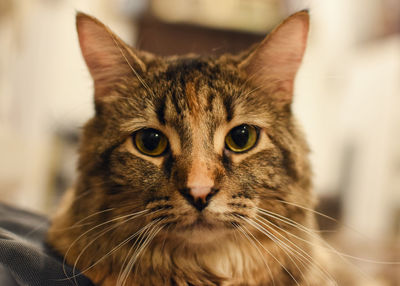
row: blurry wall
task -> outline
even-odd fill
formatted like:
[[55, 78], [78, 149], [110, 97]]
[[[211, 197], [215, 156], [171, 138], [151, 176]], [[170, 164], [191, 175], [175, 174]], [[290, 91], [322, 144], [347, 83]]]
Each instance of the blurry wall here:
[[[92, 84], [90, 76], [81, 57], [75, 27], [75, 16], [76, 10], [87, 12], [102, 19], [128, 42], [132, 43], [134, 32], [129, 19], [121, 13], [120, 6], [108, 1], [91, 0], [83, 1], [73, 0], [57, 1], [35, 0], [26, 1], [2, 0], [2, 15], [0, 19], [0, 142], [0, 199], [15, 204], [40, 211], [51, 209], [53, 202], [51, 185], [53, 185], [55, 165], [63, 154], [58, 151], [66, 144], [57, 137], [66, 138], [71, 131], [75, 133], [92, 114]], [[64, 168], [74, 170], [73, 166]]]
[[[295, 110], [311, 144], [311, 159], [314, 167], [315, 189], [321, 197], [335, 197], [341, 202], [343, 221], [370, 237], [382, 239], [394, 234], [400, 227], [400, 120], [399, 115], [400, 77], [399, 2], [391, 0], [339, 0], [309, 1], [273, 1], [276, 18], [269, 24], [259, 21], [266, 33], [271, 25], [293, 12], [309, 7], [311, 12], [311, 28], [308, 49], [296, 83]], [[141, 42], [136, 36], [138, 15], [146, 9], [152, 9], [157, 18], [157, 1], [65, 0], [36, 0], [26, 1], [2, 0], [0, 7], [0, 136], [0, 200], [40, 211], [51, 212], [55, 201], [54, 186], [58, 184], [63, 188], [70, 186], [74, 175], [74, 162], [77, 130], [92, 113], [92, 82], [80, 55], [74, 21], [75, 11], [80, 10], [96, 16], [108, 25], [129, 43]], [[180, 5], [179, 17], [165, 19], [158, 15], [158, 20], [172, 23], [211, 26], [199, 20], [190, 23]], [[257, 28], [248, 27], [239, 31], [259, 36], [265, 33]], [[217, 17], [226, 6], [217, 4], [211, 14]], [[223, 2], [237, 5], [242, 1], [227, 0]], [[217, 28], [235, 30], [235, 25]], [[188, 0], [184, 3], [198, 3], [203, 2]], [[225, 10], [226, 19], [232, 19]], [[203, 1], [209, 5], [214, 1]]]

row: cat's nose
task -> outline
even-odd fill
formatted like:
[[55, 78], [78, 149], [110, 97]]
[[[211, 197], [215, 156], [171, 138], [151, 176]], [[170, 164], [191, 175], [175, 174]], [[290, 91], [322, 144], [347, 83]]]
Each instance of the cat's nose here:
[[197, 210], [202, 211], [208, 204], [212, 196], [214, 196], [218, 191], [214, 186], [213, 175], [211, 169], [204, 160], [199, 157], [193, 161], [191, 168], [188, 174], [186, 188], [180, 190], [181, 194], [185, 197], [188, 202], [194, 206]]
[[211, 199], [218, 191], [218, 189], [212, 187], [202, 186], [195, 186], [197, 187], [185, 188], [181, 189], [180, 192], [187, 201], [192, 205], [199, 211], [202, 211], [209, 203]]

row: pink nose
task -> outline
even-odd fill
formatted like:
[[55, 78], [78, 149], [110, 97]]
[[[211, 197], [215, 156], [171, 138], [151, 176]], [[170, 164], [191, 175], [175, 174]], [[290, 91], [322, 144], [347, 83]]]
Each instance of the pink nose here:
[[190, 194], [194, 199], [195, 200], [201, 199], [201, 200], [205, 201], [208, 194], [209, 195], [211, 192], [212, 187], [203, 186], [205, 187], [194, 187], [190, 188]]
[[196, 209], [200, 211], [204, 209], [208, 204], [211, 198], [218, 190], [214, 188], [214, 182], [212, 169], [208, 165], [205, 160], [201, 159], [201, 157], [196, 157], [193, 161], [192, 165], [188, 174], [186, 188], [180, 190], [181, 194], [185, 197], [188, 202], [193, 205]]

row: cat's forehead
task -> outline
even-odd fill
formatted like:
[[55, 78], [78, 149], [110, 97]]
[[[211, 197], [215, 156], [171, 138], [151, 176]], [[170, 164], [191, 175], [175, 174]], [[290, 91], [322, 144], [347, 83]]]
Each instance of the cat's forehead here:
[[234, 59], [229, 57], [217, 58], [191, 57], [183, 57], [168, 62], [165, 68], [154, 76], [153, 83], [158, 101], [163, 106], [158, 106], [157, 110], [158, 116], [163, 115], [165, 121], [172, 120], [193, 118], [205, 120], [223, 120], [228, 121], [232, 120], [235, 114], [242, 109], [250, 107], [247, 103], [250, 87], [246, 83], [246, 78], [240, 72]]
[[[245, 123], [260, 126], [265, 126], [265, 122], [259, 122], [268, 118], [268, 106], [264, 106], [266, 102], [262, 98], [247, 81], [246, 77], [241, 74], [235, 59], [228, 56], [217, 58], [195, 57], [190, 56], [165, 59], [150, 68], [147, 75], [143, 77], [144, 84], [135, 87], [130, 94], [133, 103], [144, 100], [146, 104], [135, 104], [134, 113], [128, 110], [128, 118], [136, 117], [123, 124], [123, 130], [137, 130], [141, 128], [153, 128], [170, 133], [172, 129], [180, 139], [181, 143], [191, 144], [195, 133], [205, 140], [211, 140], [218, 129], [223, 128], [225, 133], [229, 128]], [[139, 122], [139, 125], [131, 125], [131, 122]], [[136, 88], [141, 90], [140, 94]]]
[[168, 62], [166, 68], [154, 76], [153, 81], [158, 104], [155, 110], [158, 118], [162, 124], [180, 121], [181, 125], [184, 121], [196, 119], [203, 122], [207, 121], [230, 120], [233, 115], [232, 99], [240, 92], [240, 86], [241, 78], [233, 65], [223, 64], [216, 59], [204, 58], [181, 58]]

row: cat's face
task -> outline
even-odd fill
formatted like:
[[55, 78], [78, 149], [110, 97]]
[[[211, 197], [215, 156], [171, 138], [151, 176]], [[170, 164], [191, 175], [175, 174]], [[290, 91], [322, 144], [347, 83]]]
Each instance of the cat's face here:
[[[293, 120], [290, 108], [294, 79], [304, 51], [308, 18], [301, 14], [280, 27], [255, 50], [238, 56], [225, 55], [219, 58], [205, 58], [192, 55], [180, 57], [161, 58], [129, 48], [97, 21], [83, 15], [78, 16], [78, 28], [82, 51], [95, 82], [96, 116], [85, 126], [79, 168], [81, 173], [78, 192], [90, 192], [74, 205], [76, 213], [85, 208], [86, 215], [102, 211], [102, 221], [137, 214], [136, 218], [122, 225], [119, 230], [122, 236], [147, 225], [161, 225], [160, 234], [172, 238], [198, 243], [210, 241], [230, 233], [245, 220], [256, 218], [262, 208], [288, 217], [290, 207], [285, 202], [309, 204], [309, 169], [306, 158], [307, 148]], [[285, 52], [285, 40], [292, 50]]]

